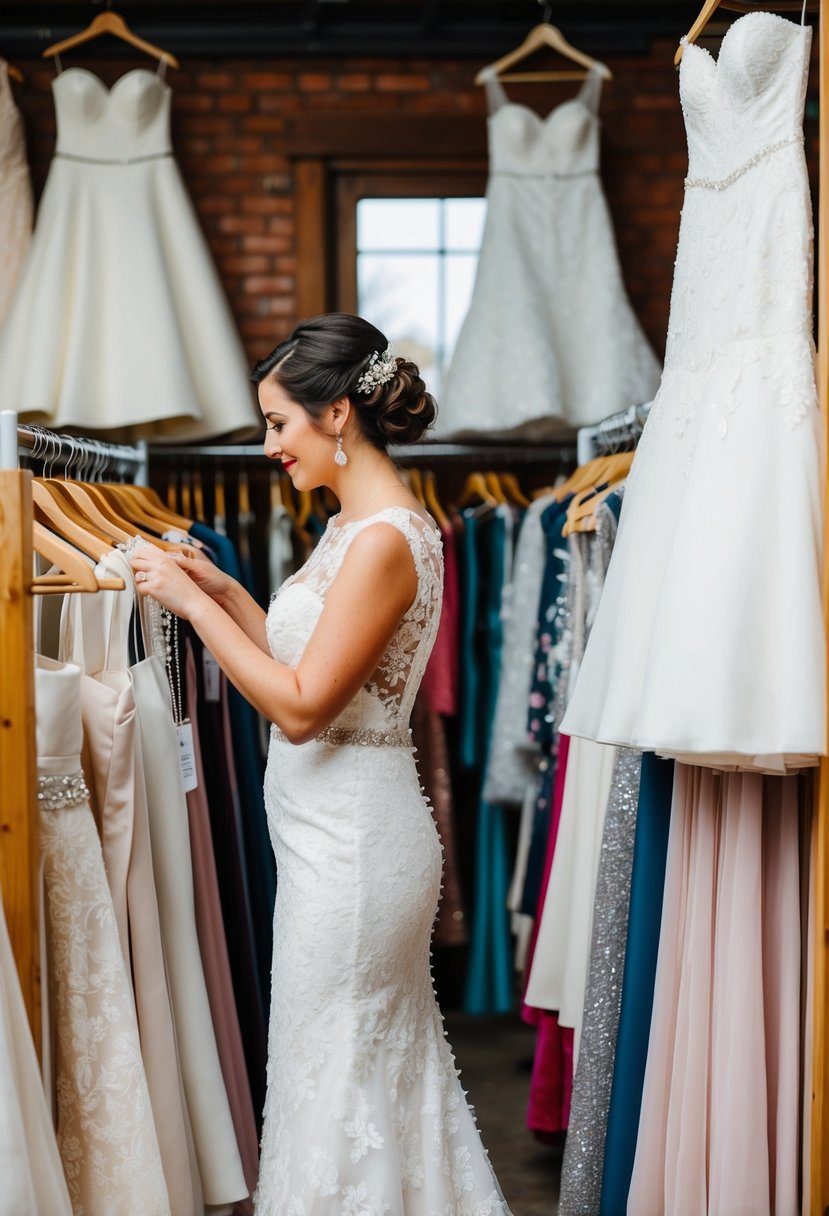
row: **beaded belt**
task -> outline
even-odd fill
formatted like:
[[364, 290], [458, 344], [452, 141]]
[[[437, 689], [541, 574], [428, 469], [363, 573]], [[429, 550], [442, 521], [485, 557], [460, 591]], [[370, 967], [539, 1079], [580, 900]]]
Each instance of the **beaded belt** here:
[[783, 148], [803, 141], [802, 133], [779, 141], [761, 150], [743, 164], [722, 179], [693, 178], [689, 177], [685, 179], [685, 188], [705, 188], [719, 191], [728, 187], [752, 168], [762, 161]]
[[46, 811], [54, 811], [70, 808], [88, 802], [90, 796], [82, 771], [70, 775], [38, 776], [38, 791], [37, 798], [39, 809]]
[[84, 156], [60, 151], [54, 152], [54, 157], [81, 163], [100, 165], [123, 166], [142, 163], [172, 157], [172, 150], [134, 157], [108, 159]]
[[[395, 728], [377, 729], [361, 728], [349, 729], [332, 725], [320, 732], [312, 741], [329, 743], [335, 745], [353, 745], [379, 747], [383, 746], [412, 747], [411, 732], [406, 728]], [[281, 742], [289, 742], [283, 731], [276, 724], [271, 725], [271, 737]]]

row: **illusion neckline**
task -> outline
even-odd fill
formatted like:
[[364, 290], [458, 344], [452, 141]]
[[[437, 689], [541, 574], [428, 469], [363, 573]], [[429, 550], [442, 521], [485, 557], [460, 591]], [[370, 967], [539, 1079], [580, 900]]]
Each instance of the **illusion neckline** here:
[[[811, 26], [804, 23], [798, 23], [780, 15], [766, 10], [757, 10], [744, 14], [731, 24], [722, 38], [718, 54], [716, 58], [707, 48], [695, 42], [683, 42], [685, 53], [692, 48], [700, 52], [712, 63], [715, 68], [719, 68], [720, 61], [726, 44], [734, 29], [751, 19], [764, 18], [769, 19], [774, 22], [781, 23], [796, 31], [811, 31]], [[679, 66], [681, 67], [685, 57], [684, 53]]]
[[356, 525], [365, 523], [391, 511], [402, 511], [418, 519], [427, 527], [431, 528], [435, 532], [439, 531], [431, 516], [426, 516], [411, 508], [398, 505], [390, 505], [359, 519], [338, 523], [334, 522], [340, 519], [342, 512], [338, 512], [329, 518], [327, 526], [331, 531], [337, 532]]
[[151, 71], [146, 68], [137, 68], [131, 69], [115, 80], [111, 86], [107, 86], [103, 79], [90, 69], [78, 66], [73, 66], [63, 70], [56, 75], [52, 82], [53, 88], [62, 77], [74, 73], [79, 73], [88, 77], [95, 81], [107, 98], [117, 92], [122, 82], [137, 74], [143, 74], [158, 82], [163, 89], [170, 92], [170, 86], [162, 76], [156, 71]]

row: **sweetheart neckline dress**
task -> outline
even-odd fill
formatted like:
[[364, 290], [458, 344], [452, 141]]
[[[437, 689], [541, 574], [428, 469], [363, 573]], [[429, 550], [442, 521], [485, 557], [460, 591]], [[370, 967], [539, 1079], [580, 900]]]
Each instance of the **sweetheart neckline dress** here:
[[57, 140], [29, 252], [0, 335], [0, 398], [26, 419], [52, 427], [73, 426], [88, 432], [114, 432], [121, 438], [190, 439], [234, 432], [255, 433], [258, 427], [245, 354], [210, 253], [174, 157], [170, 135], [171, 88], [158, 73], [140, 67], [127, 72], [108, 88], [94, 72], [71, 66], [52, 81], [57, 124]]

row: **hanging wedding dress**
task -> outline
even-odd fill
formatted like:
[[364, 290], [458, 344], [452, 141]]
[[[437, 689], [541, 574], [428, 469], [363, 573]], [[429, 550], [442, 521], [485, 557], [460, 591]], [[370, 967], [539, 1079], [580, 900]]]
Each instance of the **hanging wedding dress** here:
[[72, 1209], [49, 1108], [44, 1093], [2, 905], [0, 899], [0, 1180], [0, 1216], [72, 1216]]
[[9, 83], [8, 64], [0, 58], [0, 322], [4, 318], [12, 300], [31, 239], [33, 210], [32, 193], [26, 154], [22, 120]]
[[458, 1079], [433, 993], [429, 967], [429, 942], [440, 886], [440, 846], [430, 810], [422, 795], [407, 728], [410, 712], [437, 629], [441, 603], [441, 538], [432, 524], [403, 508], [388, 508], [367, 519], [340, 525], [335, 517], [306, 565], [278, 591], [269, 610], [268, 635], [276, 659], [297, 666], [352, 541], [370, 526], [391, 525], [403, 533], [411, 549], [419, 588], [376, 672], [332, 726], [304, 745], [294, 746], [274, 727], [266, 777], [268, 817], [278, 867], [268, 1079], [257, 1207], [257, 1216], [502, 1216], [508, 1211], [483, 1149]]
[[576, 97], [558, 106], [543, 119], [527, 106], [510, 101], [494, 74], [486, 82], [489, 107], [490, 175], [487, 192], [487, 216], [471, 305], [459, 336], [443, 390], [437, 428], [441, 436], [463, 432], [520, 433], [549, 438], [583, 424], [596, 422], [611, 412], [651, 399], [659, 382], [659, 366], [632, 311], [621, 275], [610, 216], [599, 178], [599, 104], [602, 76], [591, 71]]
[[202, 232], [173, 157], [170, 139], [171, 90], [160, 75], [142, 68], [129, 71], [109, 89], [89, 70], [71, 67], [52, 82], [58, 131], [56, 149], [40, 204], [34, 236], [15, 298], [0, 334], [0, 400], [26, 418], [56, 428], [72, 426], [91, 432], [132, 429], [131, 437], [182, 439], [259, 429], [244, 353]]
[[44, 923], [48, 955], [48, 997], [53, 1035], [58, 1142], [74, 1211], [92, 1216], [140, 1211], [148, 1216], [170, 1216], [170, 1207], [142, 1056], [130, 982], [124, 962], [100, 844], [81, 766], [80, 667], [38, 657], [35, 673], [41, 859], [45, 894]]
[[729, 27], [717, 62], [703, 48], [688, 44], [681, 63], [680, 87], [689, 143], [689, 168], [674, 282], [665, 369], [627, 484], [624, 510], [599, 610], [562, 729], [569, 733], [685, 759], [690, 763], [781, 772], [815, 763], [825, 744], [824, 641], [820, 592], [821, 552], [819, 430], [812, 334], [812, 226], [802, 127], [811, 31], [771, 13], [751, 12]]

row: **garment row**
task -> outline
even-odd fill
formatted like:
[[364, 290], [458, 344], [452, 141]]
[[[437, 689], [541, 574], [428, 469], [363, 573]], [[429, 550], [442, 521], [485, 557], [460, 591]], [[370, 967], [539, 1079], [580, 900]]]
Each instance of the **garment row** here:
[[574, 499], [567, 485], [538, 499], [525, 511], [482, 505], [459, 514], [453, 539], [458, 549], [460, 625], [456, 772], [470, 777], [483, 764], [483, 789], [478, 783], [475, 885], [469, 909], [470, 957], [464, 1001], [472, 1012], [504, 1012], [514, 1007], [512, 965], [523, 975], [522, 1017], [537, 1029], [527, 1122], [536, 1133], [567, 1133], [561, 1195], [563, 1212], [618, 1212], [631, 1185], [630, 1213], [682, 1211], [690, 1193], [712, 1214], [748, 1194], [757, 1212], [795, 1212], [799, 1172], [802, 883], [800, 848], [808, 791], [801, 778], [714, 772], [560, 733], [603, 590], [626, 490], [620, 485], [596, 505], [590, 530], [565, 534]]
[[[98, 578], [122, 578], [125, 590], [64, 597], [60, 617], [55, 612], [60, 596], [39, 601], [39, 648], [36, 677], [40, 835], [44, 898], [44, 1077], [71, 1207], [20, 1206], [14, 1197], [2, 1212], [136, 1211], [194, 1216], [205, 1211], [248, 1212], [258, 1170], [258, 1130], [265, 1076], [269, 959], [274, 886], [264, 822], [245, 790], [252, 782], [262, 797], [256, 721], [234, 712], [221, 671], [182, 624], [155, 609], [139, 612], [128, 554], [113, 548], [95, 567]], [[35, 1101], [10, 1072], [3, 1103]], [[26, 1154], [11, 1153], [10, 1170], [26, 1172]]]

